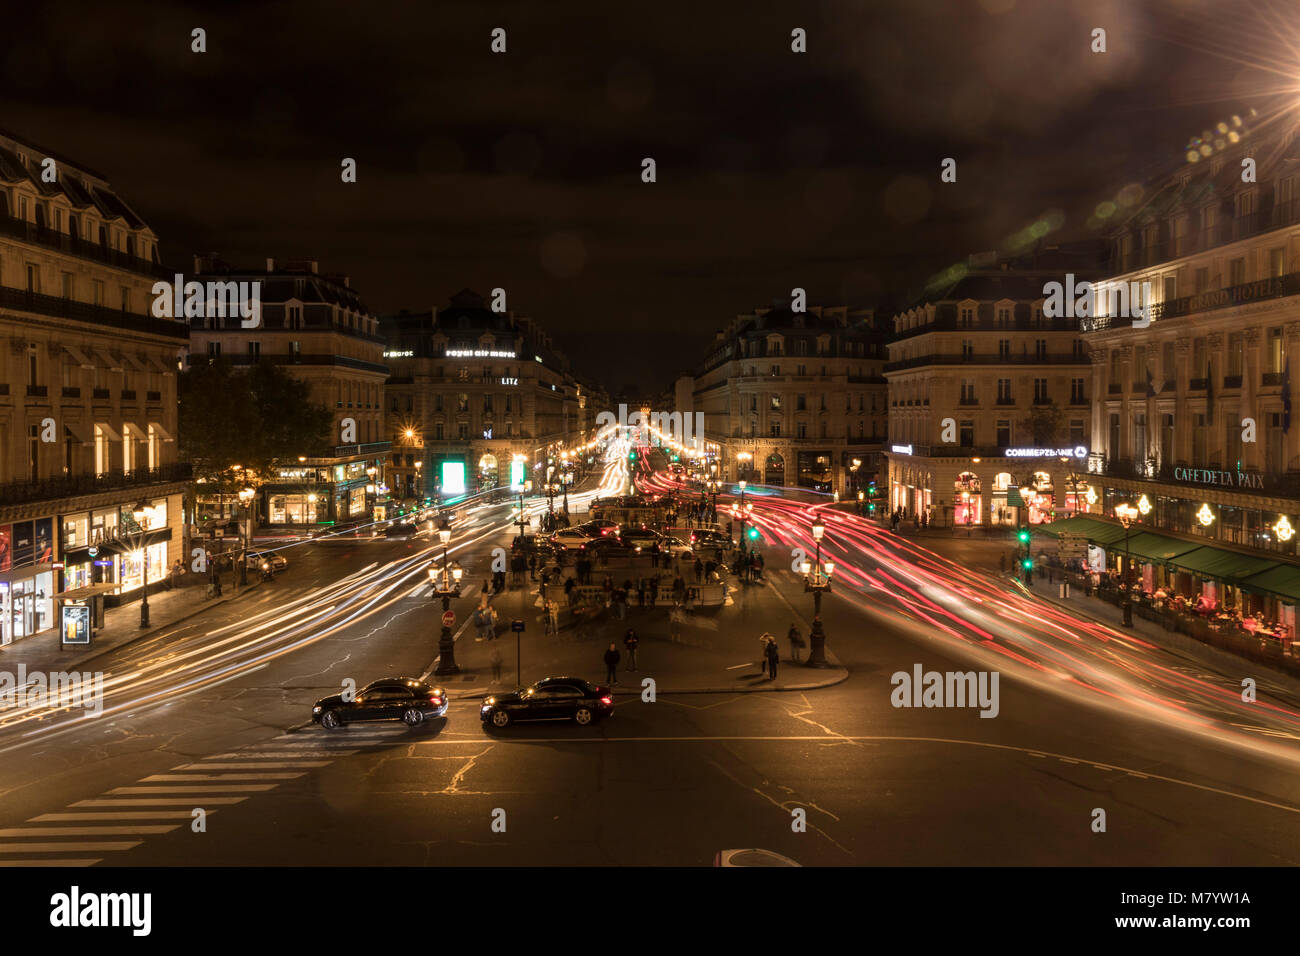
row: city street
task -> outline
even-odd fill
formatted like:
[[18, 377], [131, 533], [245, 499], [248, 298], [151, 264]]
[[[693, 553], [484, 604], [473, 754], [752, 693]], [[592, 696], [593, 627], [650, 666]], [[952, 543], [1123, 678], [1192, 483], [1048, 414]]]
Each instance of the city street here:
[[[476, 705], [493, 687], [472, 629], [462, 629], [457, 652], [467, 671], [444, 682], [452, 698], [447, 717], [422, 725], [362, 724], [330, 733], [309, 722], [310, 702], [352, 679], [428, 674], [437, 656], [437, 604], [427, 596], [428, 538], [303, 545], [303, 549], [342, 549], [328, 560], [333, 583], [276, 581], [243, 599], [93, 662], [109, 674], [103, 717], [8, 718], [0, 730], [6, 785], [0, 802], [1, 858], [9, 865], [96, 863], [103, 865], [542, 865], [550, 863], [708, 865], [718, 850], [759, 845], [807, 864], [948, 864], [959, 861], [1004, 865], [1291, 864], [1300, 858], [1294, 823], [1300, 799], [1292, 768], [1297, 737], [1287, 705], [1251, 723], [1191, 686], [1207, 676], [1156, 650], [1141, 653], [1142, 664], [1186, 677], [1186, 691], [1133, 674], [1133, 703], [1065, 687], [1060, 673], [1028, 667], [938, 632], [880, 595], [842, 585], [824, 601], [828, 645], [849, 673], [843, 682], [812, 690], [664, 694], [651, 703], [638, 696], [641, 676], [706, 686], [726, 666], [724, 645], [676, 647], [655, 634], [666, 611], [632, 608], [630, 622], [644, 634], [640, 671], [620, 689], [613, 718], [589, 727], [547, 721], [485, 732]], [[716, 627], [755, 633], [776, 615], [795, 616], [806, 633], [810, 599], [781, 559], [774, 528], [794, 536], [801, 506], [772, 497], [756, 510], [768, 528], [765, 583], [738, 586]], [[939, 672], [998, 666], [1003, 680], [996, 719], [982, 719], [974, 708], [895, 708], [890, 677], [917, 664]], [[622, 622], [609, 621], [581, 640], [536, 635], [531, 622], [521, 642], [527, 680], [590, 660], [580, 677], [598, 678], [600, 641], [619, 639]], [[514, 532], [506, 504], [478, 509], [460, 520], [451, 546], [474, 582]], [[1179, 727], [1137, 707], [1147, 693], [1207, 716]], [[922, 566], [942, 567], [919, 540], [900, 547]], [[983, 568], [968, 583], [990, 594], [1008, 588]], [[863, 575], [895, 565], [839, 554]], [[473, 607], [475, 587], [453, 602], [459, 626]], [[495, 597], [503, 609], [533, 601], [520, 590]], [[955, 616], [979, 628], [988, 616], [955, 606]], [[1090, 829], [1096, 807], [1106, 811], [1106, 833]], [[736, 650], [734, 665], [750, 673], [754, 656]], [[806, 812], [806, 832], [791, 832], [792, 812]], [[191, 829], [195, 807], [207, 812], [204, 833]], [[508, 630], [501, 641], [513, 671], [514, 645]]]

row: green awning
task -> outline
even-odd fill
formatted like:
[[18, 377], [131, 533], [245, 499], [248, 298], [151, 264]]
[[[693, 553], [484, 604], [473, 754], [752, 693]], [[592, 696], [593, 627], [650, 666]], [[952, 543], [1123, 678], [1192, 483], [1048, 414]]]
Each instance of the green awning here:
[[1241, 554], [1212, 547], [1200, 547], [1192, 551], [1179, 555], [1170, 562], [1177, 567], [1195, 573], [1203, 577], [1235, 583], [1244, 578], [1259, 574], [1277, 566], [1277, 562], [1272, 559]]
[[1064, 533], [1083, 534], [1092, 544], [1107, 545], [1116, 540], [1122, 541], [1125, 533], [1122, 526], [1087, 516], [1080, 515], [1067, 519], [1050, 522], [1034, 526], [1033, 531], [1057, 537]]
[[[1156, 534], [1143, 532], [1131, 535], [1126, 548], [1132, 555], [1154, 561], [1165, 563], [1180, 555], [1196, 549], [1200, 546], [1195, 543], [1171, 538]], [[1111, 550], [1117, 553], [1122, 553], [1126, 546], [1121, 533], [1120, 539], [1111, 545]]]
[[1242, 582], [1242, 587], [1252, 591], [1265, 591], [1295, 602], [1300, 602], [1300, 568], [1288, 565], [1279, 565], [1257, 574]]
[[1007, 499], [1006, 503], [1008, 507], [1024, 507], [1024, 502], [1017, 487], [1009, 487], [1007, 490]]

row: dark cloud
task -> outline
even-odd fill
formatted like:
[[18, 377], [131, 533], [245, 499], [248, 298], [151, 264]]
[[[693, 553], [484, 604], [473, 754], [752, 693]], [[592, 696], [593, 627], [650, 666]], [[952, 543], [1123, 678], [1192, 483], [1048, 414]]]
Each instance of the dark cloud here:
[[[374, 309], [426, 308], [463, 287], [507, 287], [511, 304], [545, 322], [580, 367], [615, 386], [630, 378], [649, 385], [695, 360], [728, 318], [803, 286], [815, 301], [869, 305], [901, 300], [925, 278], [971, 251], [991, 249], [1054, 209], [1061, 211], [1059, 235], [1079, 235], [1096, 203], [1177, 158], [1187, 137], [1277, 83], [1249, 64], [1262, 47], [1277, 46], [1276, 5], [1194, 0], [1021, 0], [659, 3], [653, 4], [448, 2], [424, 4], [310, 2], [137, 5], [32, 5], [0, 56], [6, 87], [5, 127], [106, 173], [160, 234], [166, 259], [182, 267], [197, 250], [240, 259], [312, 255], [347, 273]], [[358, 159], [359, 183], [344, 186], [337, 175], [343, 157]], [[509, 53], [491, 55], [489, 32], [507, 29]], [[958, 183], [939, 182], [940, 160], [958, 159]], [[188, 52], [194, 27], [207, 29], [208, 53]], [[808, 54], [790, 52], [790, 30], [808, 31]], [[1088, 51], [1094, 27], [1107, 29], [1108, 53]], [[641, 159], [658, 163], [658, 183], [640, 183]]]

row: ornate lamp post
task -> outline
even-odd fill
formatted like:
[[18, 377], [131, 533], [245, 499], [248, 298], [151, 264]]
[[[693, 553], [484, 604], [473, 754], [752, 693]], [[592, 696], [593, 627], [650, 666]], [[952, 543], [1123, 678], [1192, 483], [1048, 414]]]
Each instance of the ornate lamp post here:
[[826, 528], [819, 520], [814, 522], [812, 529], [813, 536], [816, 543], [816, 559], [815, 563], [804, 560], [802, 567], [805, 579], [805, 590], [814, 593], [814, 618], [810, 635], [810, 652], [806, 666], [824, 668], [830, 666], [825, 657], [825, 633], [820, 617], [822, 594], [831, 590], [831, 578], [834, 568], [834, 561], [828, 560], [823, 563], [820, 557], [820, 544]]
[[524, 537], [528, 521], [525, 515], [524, 504], [524, 497], [525, 493], [530, 493], [532, 489], [532, 482], [529, 478], [520, 486], [519, 499], [519, 518], [517, 522], [520, 529], [520, 537]]
[[1122, 604], [1123, 614], [1123, 627], [1133, 627], [1130, 579], [1131, 575], [1130, 528], [1138, 513], [1138, 509], [1128, 504], [1117, 504], [1114, 509], [1125, 530], [1125, 563], [1122, 581], [1124, 590], [1124, 599]]
[[[444, 529], [439, 533], [444, 547], [444, 561], [440, 572], [435, 563], [431, 563], [427, 570], [433, 589], [433, 595], [440, 598], [444, 615], [450, 610], [450, 599], [460, 595], [460, 583], [464, 570], [458, 565], [449, 568], [446, 556], [446, 545], [451, 533]], [[454, 643], [451, 629], [444, 616], [439, 643], [439, 663], [435, 673], [439, 675], [457, 674], [459, 670], [454, 658]]]
[[142, 599], [140, 611], [140, 627], [144, 628], [149, 626], [150, 618], [148, 600], [148, 561], [147, 526], [149, 522], [148, 507], [147, 501], [142, 498], [135, 506], [131, 512], [136, 525], [135, 542], [136, 548], [141, 552], [142, 564]]
[[238, 499], [240, 507], [240, 523], [241, 545], [239, 560], [238, 582], [239, 586], [247, 586], [247, 555], [249, 539], [249, 508], [252, 500], [256, 493], [252, 487], [245, 487], [238, 492]]

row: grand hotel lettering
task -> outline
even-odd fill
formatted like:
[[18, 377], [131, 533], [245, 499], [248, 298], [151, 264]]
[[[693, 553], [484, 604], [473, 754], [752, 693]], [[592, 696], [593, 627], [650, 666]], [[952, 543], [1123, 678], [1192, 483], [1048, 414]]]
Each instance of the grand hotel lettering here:
[[1240, 471], [1236, 472], [1176, 467], [1173, 472], [1176, 480], [1200, 484], [1264, 490], [1264, 476], [1258, 473]]

